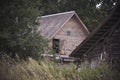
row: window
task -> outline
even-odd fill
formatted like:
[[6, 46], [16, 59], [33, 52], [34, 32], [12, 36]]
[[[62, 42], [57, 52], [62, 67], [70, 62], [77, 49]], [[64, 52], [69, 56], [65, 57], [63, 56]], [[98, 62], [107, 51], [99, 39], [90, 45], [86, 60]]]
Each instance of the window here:
[[53, 39], [53, 46], [52, 46], [54, 51], [57, 53], [59, 53], [59, 49], [60, 45], [59, 47], [60, 43], [60, 40], [58, 39]]
[[70, 31], [65, 32], [67, 33], [67, 36], [70, 36]]

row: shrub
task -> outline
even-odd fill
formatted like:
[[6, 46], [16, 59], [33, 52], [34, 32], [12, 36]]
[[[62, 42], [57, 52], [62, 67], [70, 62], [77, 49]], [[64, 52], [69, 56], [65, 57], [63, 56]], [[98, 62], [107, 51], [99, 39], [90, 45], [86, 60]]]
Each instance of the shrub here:
[[93, 68], [86, 68], [83, 66], [78, 70], [75, 69], [75, 65], [72, 63], [68, 65], [64, 64], [65, 65], [62, 65], [58, 63], [53, 62], [47, 59], [42, 60], [38, 65], [38, 63], [37, 61], [31, 58], [30, 57], [27, 61], [21, 60], [19, 58], [15, 60], [12, 59], [8, 56], [4, 55], [0, 60], [0, 80], [118, 80], [120, 79], [120, 75], [116, 70], [112, 71], [110, 70], [108, 65], [104, 64], [100, 65], [99, 67]]

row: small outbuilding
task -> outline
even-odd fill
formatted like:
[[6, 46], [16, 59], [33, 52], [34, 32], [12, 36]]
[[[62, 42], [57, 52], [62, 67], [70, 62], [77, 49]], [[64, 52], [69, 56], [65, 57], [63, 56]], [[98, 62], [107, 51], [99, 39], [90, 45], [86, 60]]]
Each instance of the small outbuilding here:
[[49, 44], [48, 42], [49, 47], [53, 48], [55, 52], [59, 55], [65, 55], [69, 56], [74, 49], [89, 35], [89, 31], [88, 30], [84, 24], [78, 16], [75, 11], [70, 11], [68, 12], [59, 13], [55, 14], [47, 15], [39, 17], [39, 20], [38, 18], [40, 25], [38, 26], [38, 30], [42, 36], [49, 40]]

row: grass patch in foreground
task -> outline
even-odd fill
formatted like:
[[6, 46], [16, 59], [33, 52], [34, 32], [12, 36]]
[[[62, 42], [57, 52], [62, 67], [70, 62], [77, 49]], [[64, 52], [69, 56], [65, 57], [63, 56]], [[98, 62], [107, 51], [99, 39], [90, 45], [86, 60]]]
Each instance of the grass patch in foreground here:
[[57, 63], [55, 63], [46, 59], [42, 60], [40, 63], [40, 64], [36, 61], [31, 58], [30, 58], [26, 61], [17, 59], [19, 60], [16, 61], [14, 60], [9, 57], [5, 57], [7, 56], [3, 57], [0, 61], [0, 80], [120, 80], [120, 74], [118, 74], [116, 70], [116, 73], [115, 71], [111, 71], [107, 65], [106, 64], [100, 65], [100, 66], [93, 69], [91, 68], [84, 68], [84, 66], [79, 69], [81, 70], [75, 70], [75, 65], [71, 63], [69, 66], [70, 67], [63, 66]]

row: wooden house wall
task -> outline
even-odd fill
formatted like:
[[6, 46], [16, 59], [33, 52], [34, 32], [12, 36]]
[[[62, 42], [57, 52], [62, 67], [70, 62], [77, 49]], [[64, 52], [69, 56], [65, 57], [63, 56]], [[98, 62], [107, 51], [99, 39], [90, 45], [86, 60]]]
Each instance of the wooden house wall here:
[[107, 51], [109, 54], [109, 56], [111, 60], [118, 59], [120, 58], [120, 26], [118, 26], [112, 34], [111, 36], [110, 34], [110, 36], [106, 41], [107, 46], [106, 47], [108, 46], [108, 51]]
[[[63, 27], [54, 37], [54, 39], [60, 39], [60, 54], [62, 54], [69, 55], [81, 42], [85, 39], [88, 34], [85, 34], [87, 33], [83, 30], [85, 29], [82, 29], [81, 25], [82, 27], [82, 25], [74, 15]], [[67, 33], [70, 32], [70, 35]]]
[[[105, 36], [107, 37], [102, 41], [98, 43], [100, 44], [98, 44], [88, 53], [87, 58], [91, 65], [92, 66], [99, 64], [99, 63], [105, 59], [111, 63], [114, 64], [117, 59], [119, 61], [120, 57], [120, 27], [117, 27], [112, 33], [112, 31], [107, 35], [109, 36]], [[120, 63], [120, 62], [117, 62], [119, 63]]]
[[104, 51], [103, 45], [105, 44], [102, 42], [101, 42], [95, 46], [85, 57], [89, 63], [89, 66], [93, 67], [92, 68], [96, 66], [100, 63], [101, 59], [101, 55]]
[[90, 51], [86, 57], [91, 61], [91, 59], [99, 59], [100, 55], [104, 50], [103, 47], [104, 43], [103, 42], [99, 42], [101, 43], [97, 44], [97, 46], [96, 46]]

